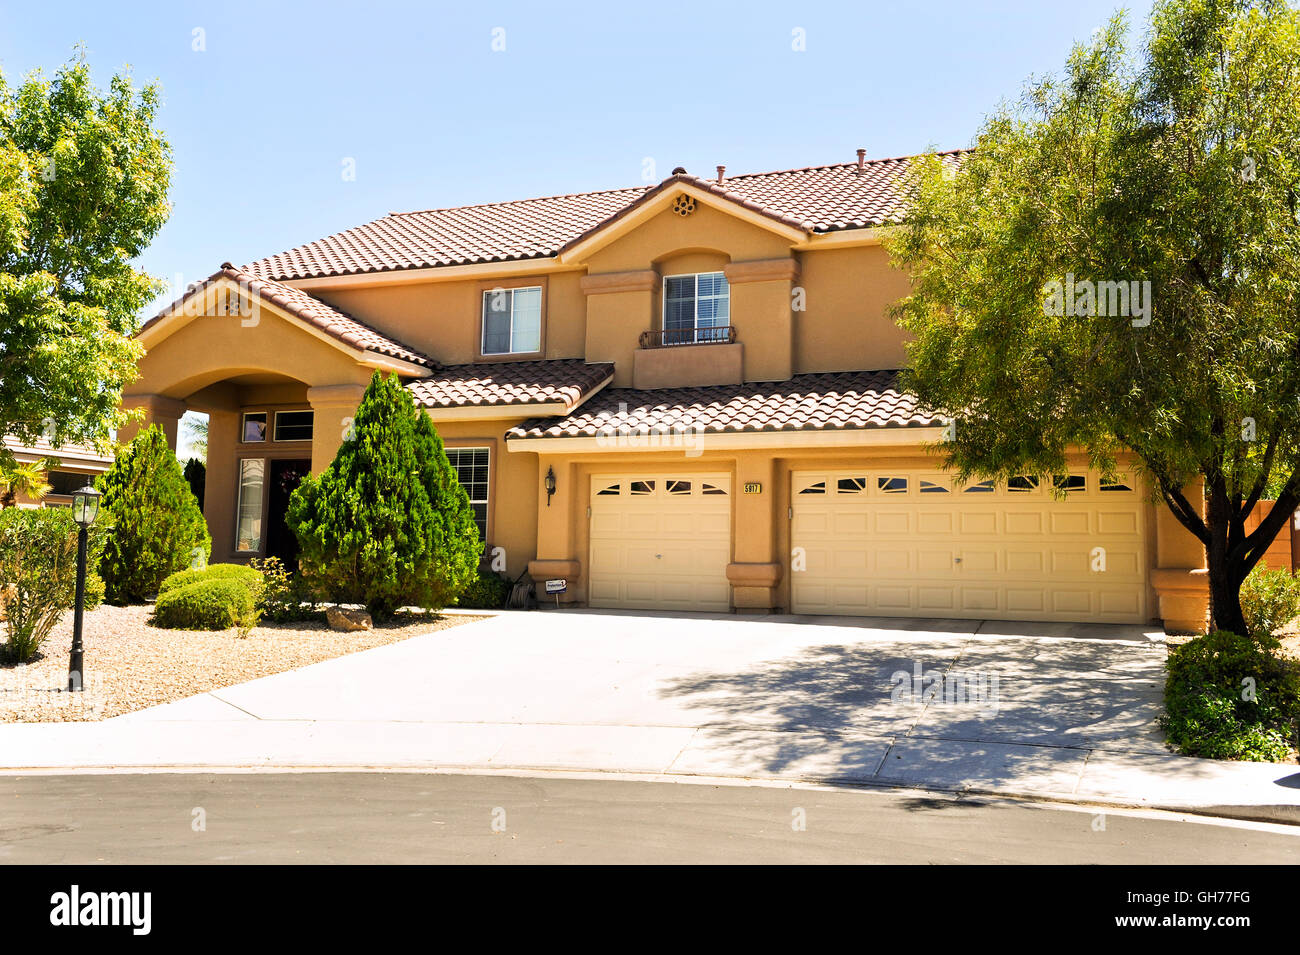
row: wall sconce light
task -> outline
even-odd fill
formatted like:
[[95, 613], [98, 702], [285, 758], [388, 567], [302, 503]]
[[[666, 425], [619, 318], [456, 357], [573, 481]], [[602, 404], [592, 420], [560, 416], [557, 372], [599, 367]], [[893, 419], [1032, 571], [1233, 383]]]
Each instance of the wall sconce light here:
[[549, 508], [551, 501], [551, 497], [556, 493], [556, 479], [553, 468], [548, 466], [548, 470], [544, 480], [544, 485], [547, 495], [547, 505]]

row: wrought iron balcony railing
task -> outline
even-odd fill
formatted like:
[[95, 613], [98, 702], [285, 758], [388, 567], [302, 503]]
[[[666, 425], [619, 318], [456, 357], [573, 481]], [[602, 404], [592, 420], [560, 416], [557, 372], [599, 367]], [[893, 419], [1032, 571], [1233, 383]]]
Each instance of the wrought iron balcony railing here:
[[639, 346], [644, 349], [704, 344], [721, 344], [734, 343], [736, 339], [736, 328], [732, 325], [725, 326], [646, 330], [639, 335]]

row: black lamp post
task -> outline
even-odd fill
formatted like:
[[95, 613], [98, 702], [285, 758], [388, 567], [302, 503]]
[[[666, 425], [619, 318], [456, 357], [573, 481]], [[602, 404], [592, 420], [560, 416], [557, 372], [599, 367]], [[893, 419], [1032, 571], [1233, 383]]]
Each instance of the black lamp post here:
[[94, 522], [98, 513], [101, 494], [88, 484], [73, 494], [73, 518], [78, 527], [78, 550], [74, 613], [73, 639], [70, 659], [68, 691], [81, 691], [83, 684], [83, 653], [82, 636], [88, 541], [88, 529]]

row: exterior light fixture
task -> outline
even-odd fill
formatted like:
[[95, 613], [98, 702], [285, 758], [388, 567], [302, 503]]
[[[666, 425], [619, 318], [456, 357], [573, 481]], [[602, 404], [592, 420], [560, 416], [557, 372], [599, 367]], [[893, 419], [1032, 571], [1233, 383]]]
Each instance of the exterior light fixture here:
[[548, 466], [548, 470], [544, 480], [544, 485], [547, 496], [547, 506], [550, 507], [551, 497], [556, 493], [556, 479], [553, 467]]
[[74, 613], [73, 637], [69, 669], [68, 690], [73, 693], [83, 690], [83, 646], [82, 639], [88, 542], [88, 530], [97, 518], [102, 494], [88, 485], [74, 492], [72, 510], [74, 522], [78, 525], [78, 550]]

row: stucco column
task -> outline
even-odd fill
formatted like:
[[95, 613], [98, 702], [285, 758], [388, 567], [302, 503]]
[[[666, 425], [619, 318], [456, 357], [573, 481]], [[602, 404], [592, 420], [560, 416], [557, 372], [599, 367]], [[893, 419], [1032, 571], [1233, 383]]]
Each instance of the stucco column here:
[[733, 490], [734, 510], [734, 561], [727, 566], [727, 575], [732, 587], [733, 606], [737, 611], [766, 612], [776, 606], [776, 588], [782, 578], [783, 565], [776, 557], [776, 500], [777, 496], [775, 460], [770, 453], [754, 452], [737, 455], [736, 486]]
[[794, 376], [794, 332], [793, 291], [799, 277], [799, 262], [792, 257], [730, 263], [723, 269], [730, 287], [731, 314], [738, 328], [739, 339], [744, 345], [744, 381], [782, 381]]
[[130, 422], [117, 430], [118, 441], [123, 444], [129, 443], [135, 436], [152, 424], [160, 426], [165, 434], [170, 448], [175, 451], [177, 447], [179, 421], [188, 407], [184, 401], [155, 394], [123, 395], [122, 404], [123, 409], [144, 409], [144, 419]]
[[[538, 510], [536, 559], [529, 561], [528, 572], [536, 583], [538, 600], [555, 600], [544, 593], [543, 583], [546, 579], [565, 578], [569, 588], [560, 598], [561, 603], [576, 602], [585, 592], [581, 561], [576, 553], [574, 534], [575, 516], [580, 513], [585, 516], [585, 495], [577, 477], [577, 468], [563, 459], [548, 455], [539, 455], [537, 494]], [[544, 487], [548, 469], [553, 470], [556, 483], [556, 493], [549, 498]]]
[[357, 384], [342, 384], [307, 388], [307, 398], [314, 412], [311, 472], [317, 475], [331, 464], [346, 435], [350, 432], [358, 405], [365, 392], [365, 387]]
[[651, 328], [655, 315], [654, 303], [660, 280], [658, 273], [651, 269], [625, 272], [595, 273], [582, 277], [581, 288], [587, 298], [585, 359], [589, 362], [615, 362], [615, 375], [611, 385], [615, 387], [630, 387], [633, 383], [634, 355], [637, 349], [640, 333]]
[[[1208, 625], [1209, 601], [1205, 552], [1203, 544], [1179, 522], [1164, 502], [1156, 504], [1156, 568], [1152, 574], [1152, 583], [1158, 596], [1159, 614], [1167, 630], [1205, 632]], [[1199, 513], [1204, 514], [1203, 482], [1199, 480], [1183, 488], [1183, 495]]]

